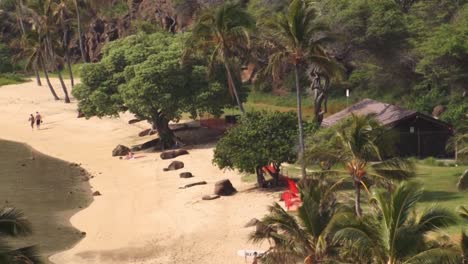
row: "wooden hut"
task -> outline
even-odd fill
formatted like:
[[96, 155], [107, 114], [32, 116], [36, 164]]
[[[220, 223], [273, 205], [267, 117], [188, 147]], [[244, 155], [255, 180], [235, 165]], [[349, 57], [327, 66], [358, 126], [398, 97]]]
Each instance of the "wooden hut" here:
[[324, 127], [332, 126], [341, 120], [348, 117], [353, 113], [357, 115], [373, 115], [380, 124], [393, 130], [399, 135], [399, 139], [397, 143], [397, 149], [400, 156], [429, 157], [444, 158], [454, 156], [450, 153], [447, 153], [446, 148], [447, 141], [453, 134], [453, 130], [450, 124], [425, 114], [412, 110], [405, 109], [398, 106], [380, 102], [370, 99], [365, 99], [353, 105], [324, 119], [322, 123]]

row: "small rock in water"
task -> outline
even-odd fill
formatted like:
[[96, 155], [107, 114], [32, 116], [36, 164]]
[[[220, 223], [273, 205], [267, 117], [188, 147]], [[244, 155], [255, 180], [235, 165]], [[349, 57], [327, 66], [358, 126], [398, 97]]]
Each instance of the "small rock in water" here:
[[94, 193], [93, 191], [93, 196], [101, 196], [102, 195], [99, 191], [95, 191]]
[[82, 236], [86, 236], [86, 232], [82, 232], [80, 233]]
[[20, 165], [23, 167], [25, 167], [27, 165], [23, 163], [23, 164]]

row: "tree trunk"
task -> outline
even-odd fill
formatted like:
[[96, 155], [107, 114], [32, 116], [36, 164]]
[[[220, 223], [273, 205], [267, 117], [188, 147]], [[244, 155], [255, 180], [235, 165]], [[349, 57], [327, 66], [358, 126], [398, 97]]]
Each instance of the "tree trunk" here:
[[237, 89], [233, 80], [232, 77], [230, 69], [226, 60], [225, 60], [224, 64], [226, 71], [228, 79], [228, 84], [231, 88], [237, 103], [240, 111], [243, 115], [245, 112], [242, 103], [239, 98]]
[[48, 72], [47, 74], [47, 69], [45, 65], [43, 60], [41, 59], [39, 59], [41, 66], [41, 67], [43, 70], [44, 75], [49, 88], [55, 100], [60, 100], [60, 99], [57, 95], [49, 79]]
[[80, 11], [78, 5], [77, 0], [74, 0], [75, 7], [76, 11], [77, 23], [78, 37], [80, 50], [81, 52], [81, 56], [83, 63], [85, 63], [87, 62], [84, 49], [82, 38], [81, 20]]
[[70, 101], [67, 88], [64, 81], [63, 80], [60, 70], [57, 66], [56, 68], [57, 68], [58, 79], [59, 78], [61, 84], [65, 97], [65, 103], [70, 103]]
[[65, 55], [65, 57], [69, 74], [70, 77], [71, 87], [74, 87], [74, 80], [71, 65], [69, 52], [68, 47], [68, 41], [67, 32], [68, 34], [67, 28], [64, 21], [65, 21], [66, 18], [62, 16], [61, 19], [61, 25], [63, 33], [63, 37], [62, 41], [63, 41], [62, 45]]
[[361, 182], [358, 181], [354, 181], [355, 191], [355, 207], [356, 215], [360, 218], [362, 215], [362, 211], [360, 201], [360, 194]]
[[298, 156], [301, 164], [301, 168], [302, 178], [305, 179], [306, 177], [306, 170], [304, 152], [304, 138], [302, 113], [301, 98], [301, 92], [299, 80], [299, 70], [297, 64], [294, 65], [295, 69], [295, 84], [296, 88], [297, 110], [298, 123], [299, 133], [299, 154]]
[[262, 167], [263, 166], [258, 166], [254, 169], [256, 170], [257, 179], [257, 183], [259, 188], [263, 188], [264, 186], [265, 179], [263, 174]]
[[162, 149], [164, 150], [165, 149], [172, 148], [177, 145], [181, 143], [179, 139], [175, 136], [174, 132], [170, 129], [169, 124], [169, 120], [162, 114], [158, 114], [158, 115], [152, 118], [152, 123], [153, 129], [155, 129], [158, 133], [161, 143]]
[[23, 36], [25, 36], [26, 32], [24, 25], [22, 11], [23, 5], [23, 1], [21, 0], [19, 2], [18, 10], [19, 20], [19, 22], [21, 30]]
[[34, 70], [36, 81], [36, 82], [38, 86], [42, 86], [42, 84], [39, 73], [37, 61], [34, 64], [33, 68]]

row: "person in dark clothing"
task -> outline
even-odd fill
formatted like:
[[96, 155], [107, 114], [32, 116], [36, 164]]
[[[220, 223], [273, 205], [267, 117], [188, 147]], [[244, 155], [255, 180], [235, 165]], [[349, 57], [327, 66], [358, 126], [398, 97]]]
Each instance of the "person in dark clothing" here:
[[28, 120], [30, 123], [31, 129], [34, 129], [35, 120], [35, 116], [34, 118], [33, 114], [30, 114], [30, 116]]

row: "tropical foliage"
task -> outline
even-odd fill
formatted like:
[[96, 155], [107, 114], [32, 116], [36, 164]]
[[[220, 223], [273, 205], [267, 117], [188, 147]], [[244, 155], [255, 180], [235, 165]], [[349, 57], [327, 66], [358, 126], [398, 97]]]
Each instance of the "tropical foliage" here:
[[4, 207], [0, 211], [0, 238], [2, 238], [0, 245], [0, 263], [21, 264], [39, 264], [44, 263], [38, 255], [34, 246], [19, 248], [11, 248], [3, 239], [7, 237], [17, 237], [26, 236], [31, 234], [31, 225], [24, 216], [22, 212], [16, 209]]
[[229, 130], [217, 143], [214, 152], [214, 157], [213, 162], [220, 168], [237, 169], [242, 172], [253, 173], [257, 173], [257, 182], [260, 188], [264, 184], [263, 167], [272, 164], [276, 171], [271, 174], [277, 183], [281, 164], [285, 162], [295, 162], [297, 154], [296, 144], [297, 140], [297, 123], [293, 113], [267, 112], [247, 112], [240, 120], [239, 124]]

